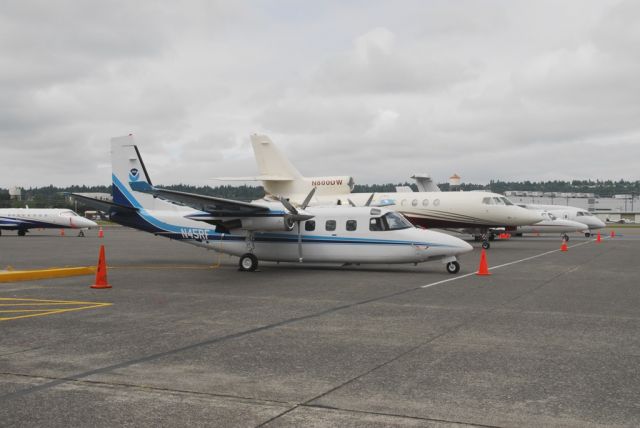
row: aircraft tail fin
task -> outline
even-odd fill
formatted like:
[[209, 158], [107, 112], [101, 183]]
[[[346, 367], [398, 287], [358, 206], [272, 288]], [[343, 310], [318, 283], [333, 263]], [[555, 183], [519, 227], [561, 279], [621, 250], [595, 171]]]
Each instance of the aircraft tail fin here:
[[138, 209], [145, 208], [153, 208], [157, 205], [157, 201], [151, 195], [138, 192], [134, 193], [130, 183], [147, 183], [151, 185], [151, 180], [145, 166], [139, 151], [135, 143], [132, 135], [111, 138], [112, 185], [113, 201], [116, 205]]
[[268, 136], [264, 135], [253, 134], [251, 137], [251, 142], [260, 174], [261, 176], [270, 177], [277, 177], [278, 181], [289, 180], [302, 180], [302, 176], [280, 149], [274, 145]]

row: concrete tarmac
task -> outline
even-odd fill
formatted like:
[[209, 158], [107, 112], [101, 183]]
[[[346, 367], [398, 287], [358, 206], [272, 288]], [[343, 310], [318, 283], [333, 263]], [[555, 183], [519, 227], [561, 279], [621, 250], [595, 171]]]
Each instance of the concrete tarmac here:
[[97, 262], [99, 245], [105, 243], [111, 290], [91, 290], [92, 276], [0, 284], [0, 376], [0, 426], [385, 426], [537, 426], [640, 426], [640, 229], [618, 229], [618, 237], [598, 243], [573, 235], [566, 253], [559, 252], [559, 238], [516, 238], [494, 243], [488, 253], [492, 276], [476, 276], [480, 250], [462, 256], [460, 274], [450, 276], [438, 261], [419, 265], [332, 266], [262, 263], [257, 273], [238, 272], [237, 259], [126, 228], [106, 228], [103, 240], [92, 230], [82, 239], [69, 230], [63, 238], [54, 231], [35, 232], [23, 238], [6, 231], [0, 238], [0, 270], [10, 265], [17, 269], [91, 265]]

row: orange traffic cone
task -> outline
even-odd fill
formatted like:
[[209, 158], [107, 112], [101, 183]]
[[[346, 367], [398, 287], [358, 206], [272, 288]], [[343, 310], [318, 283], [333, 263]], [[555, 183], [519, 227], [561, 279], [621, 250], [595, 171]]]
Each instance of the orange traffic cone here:
[[601, 243], [601, 234], [599, 230], [597, 233], [597, 235], [596, 242], [599, 243]]
[[614, 238], [615, 236], [615, 231], [613, 230], [611, 230], [610, 234], [610, 238]]
[[96, 274], [95, 284], [90, 286], [90, 288], [101, 289], [111, 288], [107, 281], [107, 269], [106, 262], [104, 245], [101, 245], [99, 255], [99, 259]]
[[99, 238], [103, 238], [104, 236], [104, 232], [102, 227], [99, 228], [98, 236]]
[[485, 248], [484, 250], [484, 247], [481, 252], [481, 257], [479, 267], [477, 273], [476, 271], [476, 275], [489, 275], [491, 274], [488, 269], [488, 267]]
[[562, 244], [559, 251], [566, 252], [568, 251], [568, 247], [567, 242], [564, 238], [562, 241]]
[[64, 229], [60, 229], [60, 236], [65, 236], [65, 234]]

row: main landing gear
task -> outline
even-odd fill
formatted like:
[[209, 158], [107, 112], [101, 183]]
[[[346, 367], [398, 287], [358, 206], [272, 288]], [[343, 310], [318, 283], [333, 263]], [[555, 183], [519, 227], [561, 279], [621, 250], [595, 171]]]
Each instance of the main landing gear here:
[[480, 235], [474, 235], [474, 240], [477, 241], [475, 242], [482, 241], [482, 248], [485, 249], [489, 249], [490, 247], [490, 241], [493, 241], [495, 238], [495, 234], [491, 232], [487, 232], [489, 233], [484, 233]]
[[563, 234], [561, 235], [563, 236], [561, 236], [564, 241], [568, 242], [569, 240], [569, 235], [565, 233]]
[[17, 233], [19, 237], [20, 236], [25, 236], [26, 234], [26, 230], [22, 229], [19, 229]]
[[460, 266], [458, 262], [457, 261], [453, 261], [446, 264], [446, 268], [447, 272], [451, 274], [455, 274], [459, 272], [460, 270]]
[[258, 266], [258, 260], [256, 256], [250, 253], [246, 253], [240, 257], [239, 262], [239, 270], [244, 271], [251, 272], [256, 270]]
[[587, 238], [591, 237], [591, 233], [589, 232], [585, 232], [584, 234], [586, 238]]

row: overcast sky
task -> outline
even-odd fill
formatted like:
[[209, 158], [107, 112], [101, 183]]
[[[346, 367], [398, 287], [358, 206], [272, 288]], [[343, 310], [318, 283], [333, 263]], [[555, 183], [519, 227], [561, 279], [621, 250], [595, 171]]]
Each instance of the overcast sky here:
[[154, 183], [220, 184], [210, 177], [258, 174], [249, 143], [250, 133], [265, 133], [286, 152], [304, 175], [353, 175], [358, 183], [402, 182], [415, 172], [427, 172], [442, 183], [455, 171], [466, 182], [485, 183], [491, 180], [640, 179], [640, 1], [575, 0], [551, 1], [241, 1], [57, 1], [4, 0], [0, 9], [0, 187], [110, 183], [109, 138], [134, 133]]

